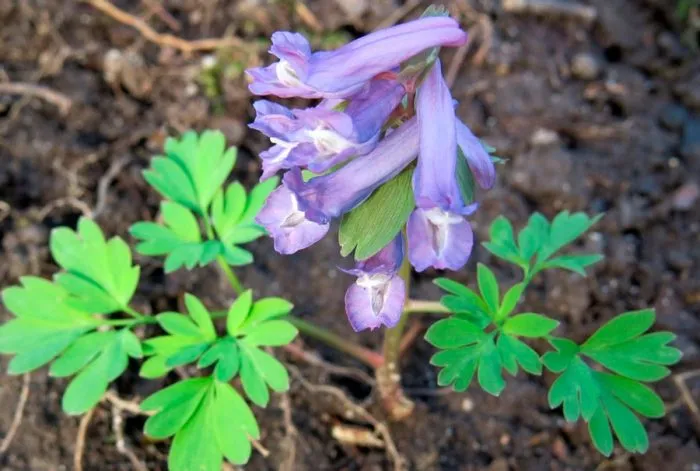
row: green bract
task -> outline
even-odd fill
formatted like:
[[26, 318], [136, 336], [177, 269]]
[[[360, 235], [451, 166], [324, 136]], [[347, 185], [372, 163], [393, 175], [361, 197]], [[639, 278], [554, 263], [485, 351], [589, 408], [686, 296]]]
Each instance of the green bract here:
[[[494, 254], [521, 267], [524, 273], [524, 280], [514, 285], [501, 296], [497, 280], [493, 272], [481, 263], [477, 268], [478, 292], [448, 279], [436, 279], [435, 283], [449, 293], [440, 300], [452, 315], [433, 324], [425, 335], [426, 340], [441, 351], [432, 356], [431, 363], [442, 368], [436, 381], [442, 386], [451, 385], [457, 392], [466, 390], [475, 377], [482, 388], [493, 395], [499, 395], [505, 387], [503, 369], [514, 376], [520, 368], [531, 374], [541, 375], [543, 363], [550, 371], [560, 374], [550, 389], [549, 402], [552, 409], [563, 405], [564, 416], [569, 421], [576, 421], [580, 416], [587, 422], [594, 445], [605, 455], [610, 455], [613, 449], [613, 431], [625, 449], [632, 452], [644, 452], [648, 447], [647, 433], [635, 413], [645, 417], [660, 417], [664, 415], [664, 402], [644, 382], [656, 381], [670, 374], [667, 366], [679, 362], [681, 353], [668, 345], [676, 336], [667, 332], [646, 333], [654, 323], [654, 311], [650, 309], [623, 314], [609, 321], [580, 346], [569, 340], [554, 337], [550, 334], [558, 325], [558, 321], [537, 313], [513, 313], [528, 283], [537, 272], [550, 268], [563, 268], [585, 275], [584, 268], [602, 258], [598, 255], [560, 256], [552, 258], [554, 254], [577, 238], [596, 221], [580, 213], [571, 215], [565, 212], [558, 215], [551, 224], [541, 215], [535, 214], [520, 233], [516, 245], [511, 223], [501, 216], [492, 225], [490, 231], [492, 239], [484, 245]], [[545, 339], [555, 348], [542, 357], [522, 339]], [[594, 361], [609, 371], [598, 371], [589, 366], [588, 361]]]

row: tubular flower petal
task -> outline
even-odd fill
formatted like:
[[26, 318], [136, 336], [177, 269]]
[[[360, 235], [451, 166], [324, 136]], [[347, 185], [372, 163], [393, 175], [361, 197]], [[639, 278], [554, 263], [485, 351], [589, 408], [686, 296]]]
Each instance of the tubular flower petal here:
[[416, 119], [412, 119], [402, 125], [382, 140], [372, 152], [351, 161], [346, 165], [332, 173], [314, 178], [307, 182], [303, 181], [300, 170], [296, 168], [286, 173], [283, 180], [287, 187], [296, 194], [300, 210], [305, 212], [307, 219], [324, 224], [352, 209], [367, 198], [375, 189], [401, 172], [417, 155], [419, 144]]
[[313, 108], [290, 110], [283, 106], [264, 100], [257, 101], [254, 105], [257, 115], [250, 127], [266, 134], [275, 145], [260, 155], [263, 161], [263, 179], [267, 179], [281, 169], [297, 167], [307, 168], [315, 173], [322, 173], [353, 156], [366, 154], [376, 146], [382, 126], [391, 113], [401, 100], [405, 92], [402, 86], [395, 81], [383, 80], [371, 81], [367, 90], [356, 99], [352, 98], [344, 112], [334, 110], [325, 103]]
[[[408, 247], [409, 260], [416, 271], [421, 272], [430, 267], [441, 269], [459, 270], [465, 265], [471, 253], [473, 245], [473, 233], [470, 225], [464, 216], [434, 208], [426, 210], [418, 208], [411, 214], [407, 225]], [[469, 207], [472, 213], [476, 208], [476, 204]]]
[[270, 53], [278, 57], [279, 61], [266, 67], [248, 69], [247, 73], [252, 79], [249, 88], [252, 93], [258, 95], [275, 95], [281, 97], [326, 98], [345, 98], [360, 90], [368, 81], [377, 75], [391, 70], [410, 58], [427, 49], [439, 46], [459, 46], [466, 41], [467, 36], [455, 20], [447, 17], [427, 17], [372, 33], [335, 50], [311, 53], [309, 42], [299, 33], [279, 32], [273, 34]]
[[356, 281], [348, 288], [345, 298], [346, 313], [353, 329], [357, 332], [368, 328], [372, 330], [383, 325], [387, 327], [394, 327], [398, 322], [401, 316], [405, 300], [405, 283], [397, 273], [403, 258], [403, 241], [400, 233], [395, 239], [375, 255], [363, 261], [357, 262], [355, 269], [346, 271], [358, 277]]
[[417, 206], [424, 209], [436, 208], [461, 214], [464, 205], [456, 176], [457, 151], [456, 128], [456, 121], [452, 97], [442, 75], [440, 62], [438, 59], [417, 91], [416, 110], [420, 131], [420, 155], [414, 177], [414, 190]]
[[329, 224], [320, 224], [308, 220], [298, 206], [296, 196], [284, 186], [279, 186], [268, 198], [264, 206], [255, 220], [266, 229], [274, 241], [274, 249], [281, 254], [292, 254], [312, 245], [325, 236], [329, 229]]
[[458, 120], [456, 130], [457, 142], [467, 160], [468, 165], [476, 181], [481, 188], [486, 190], [492, 188], [495, 183], [496, 176], [495, 167], [488, 153], [479, 140], [464, 123]]

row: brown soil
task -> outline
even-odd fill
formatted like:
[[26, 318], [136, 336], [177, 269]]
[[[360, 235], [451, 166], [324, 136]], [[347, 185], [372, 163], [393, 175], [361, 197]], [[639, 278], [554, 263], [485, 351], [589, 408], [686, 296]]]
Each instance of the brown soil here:
[[[474, 222], [481, 240], [490, 221], [504, 213], [521, 225], [533, 210], [551, 216], [563, 208], [607, 215], [581, 245], [607, 255], [588, 279], [558, 273], [540, 278], [528, 296], [526, 308], [559, 316], [567, 335], [580, 339], [618, 312], [655, 305], [661, 327], [675, 331], [685, 359], [676, 372], [693, 370], [700, 362], [700, 210], [697, 203], [700, 168], [700, 61], [679, 40], [683, 27], [673, 18], [674, 2], [659, 0], [589, 0], [597, 20], [506, 13], [491, 0], [455, 0], [446, 4], [472, 28], [474, 42], [453, 85], [461, 116], [507, 160], [496, 189], [487, 194]], [[237, 67], [265, 59], [252, 50], [232, 50], [220, 56], [228, 67], [213, 84], [203, 85], [202, 53], [186, 54], [148, 42], [132, 28], [118, 24], [90, 6], [70, 0], [0, 1], [0, 80], [42, 85], [73, 103], [64, 114], [61, 99], [0, 94], [0, 286], [10, 285], [26, 274], [50, 276], [55, 270], [47, 250], [48, 233], [53, 226], [74, 224], [81, 213], [93, 211], [106, 233], [125, 235], [130, 223], [156, 216], [158, 199], [139, 175], [167, 136], [188, 129], [219, 128], [241, 149], [235, 177], [252, 186], [260, 169], [254, 156], [268, 144], [245, 126], [251, 115], [251, 100]], [[670, 410], [665, 419], [648, 423], [652, 447], [645, 456], [634, 456], [619, 451], [608, 461], [593, 450], [584, 427], [567, 425], [545, 402], [550, 377], [512, 379], [499, 399], [472, 388], [465, 394], [445, 394], [436, 388], [436, 370], [427, 364], [432, 348], [419, 339], [404, 359], [404, 384], [418, 406], [409, 421], [391, 426], [391, 435], [411, 470], [700, 469], [700, 450], [692, 416], [671, 379], [657, 386]], [[162, 3], [172, 19], [152, 7], [162, 2], [132, 0], [115, 3], [160, 30], [185, 38], [219, 37], [232, 33], [253, 41], [279, 29], [320, 27], [339, 34], [315, 34], [318, 45], [370, 31], [399, 8], [399, 1], [307, 0], [311, 15], [287, 2], [169, 0]], [[393, 470], [392, 460], [386, 450], [343, 445], [331, 437], [332, 426], [340, 422], [338, 399], [307, 388], [295, 378], [289, 396], [297, 438], [289, 437], [283, 398], [278, 396], [266, 410], [257, 410], [269, 458], [256, 454], [246, 470]], [[328, 237], [313, 248], [291, 258], [275, 255], [268, 240], [253, 245], [257, 262], [241, 271], [241, 278], [261, 295], [282, 295], [294, 301], [301, 316], [348, 336], [352, 335], [341, 308], [347, 278], [335, 268], [342, 263], [334, 237]], [[32, 374], [29, 398], [18, 433], [0, 462], [2, 470], [72, 470], [79, 419], [62, 414], [59, 400], [66, 383], [40, 371]], [[227, 306], [233, 295], [213, 268], [165, 277], [157, 260], [142, 257], [143, 275], [136, 302], [141, 310], [155, 312], [176, 304], [186, 290], [199, 294], [211, 307]], [[117, 449], [109, 405], [98, 407], [86, 435], [83, 467], [87, 470], [136, 469]], [[371, 389], [364, 383], [284, 355], [309, 383], [335, 385], [356, 401], [366, 400]], [[149, 443], [140, 431], [144, 419], [125, 414], [126, 444], [150, 470], [165, 469], [165, 445]], [[6, 434], [15, 411], [23, 379], [3, 376], [0, 381], [0, 438]], [[138, 379], [136, 363], [116, 384], [123, 398], [144, 397], [162, 384]], [[470, 283], [477, 260], [493, 263], [507, 283], [517, 274], [478, 248], [467, 268], [453, 277]], [[310, 341], [304, 348], [339, 366], [362, 368], [347, 357]], [[438, 298], [429, 273], [414, 277], [414, 296]], [[356, 337], [363, 344], [376, 347], [380, 337], [375, 333]], [[360, 12], [356, 17], [338, 7], [341, 3]]]

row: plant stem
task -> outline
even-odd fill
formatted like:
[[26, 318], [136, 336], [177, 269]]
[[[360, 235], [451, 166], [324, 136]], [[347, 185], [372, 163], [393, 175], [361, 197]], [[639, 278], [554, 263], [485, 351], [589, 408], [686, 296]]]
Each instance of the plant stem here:
[[[396, 326], [390, 329], [385, 330], [383, 344], [384, 365], [376, 369], [375, 375], [377, 382], [377, 386], [381, 401], [390, 418], [397, 421], [405, 419], [413, 412], [414, 404], [404, 395], [401, 385], [401, 378], [399, 370], [399, 362], [401, 341], [409, 317], [405, 311]], [[410, 291], [410, 276], [411, 268], [407, 257], [405, 256], [399, 273], [404, 281], [407, 299]]]
[[147, 317], [143, 315], [136, 311], [132, 308], [128, 306], [124, 306], [122, 310], [127, 314], [134, 318], [134, 319], [141, 320], [141, 321]]
[[290, 316], [287, 320], [295, 326], [302, 334], [324, 343], [351, 356], [369, 366], [376, 369], [380, 367], [384, 362], [382, 355], [345, 339], [340, 336], [318, 326], [303, 320], [299, 318]]
[[217, 261], [220, 267], [229, 281], [235, 293], [238, 295], [243, 294], [244, 288], [238, 278], [223, 257], [217, 256]]
[[154, 317], [145, 317], [145, 316], [139, 319], [127, 319], [105, 320], [102, 321], [102, 325], [107, 325], [116, 327], [121, 326], [131, 327], [136, 325], [143, 324], [152, 324], [157, 323], [157, 319]]
[[437, 301], [420, 300], [410, 299], [406, 302], [403, 313], [408, 314], [415, 314], [419, 313], [432, 314], [449, 314], [450, 311]]

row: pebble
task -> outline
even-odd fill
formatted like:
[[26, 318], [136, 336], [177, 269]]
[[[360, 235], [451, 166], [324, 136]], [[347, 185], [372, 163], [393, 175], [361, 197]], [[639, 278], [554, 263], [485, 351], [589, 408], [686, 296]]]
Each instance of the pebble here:
[[667, 129], [673, 131], [678, 131], [682, 129], [689, 116], [687, 110], [678, 104], [670, 103], [663, 107], [660, 113], [659, 120], [660, 124]]
[[588, 53], [578, 53], [573, 58], [571, 65], [571, 70], [574, 77], [584, 80], [594, 80], [599, 76], [601, 69], [601, 63], [599, 59], [592, 54]]
[[680, 152], [681, 156], [687, 159], [695, 159], [700, 160], [700, 119], [692, 119], [686, 122], [684, 126]]

